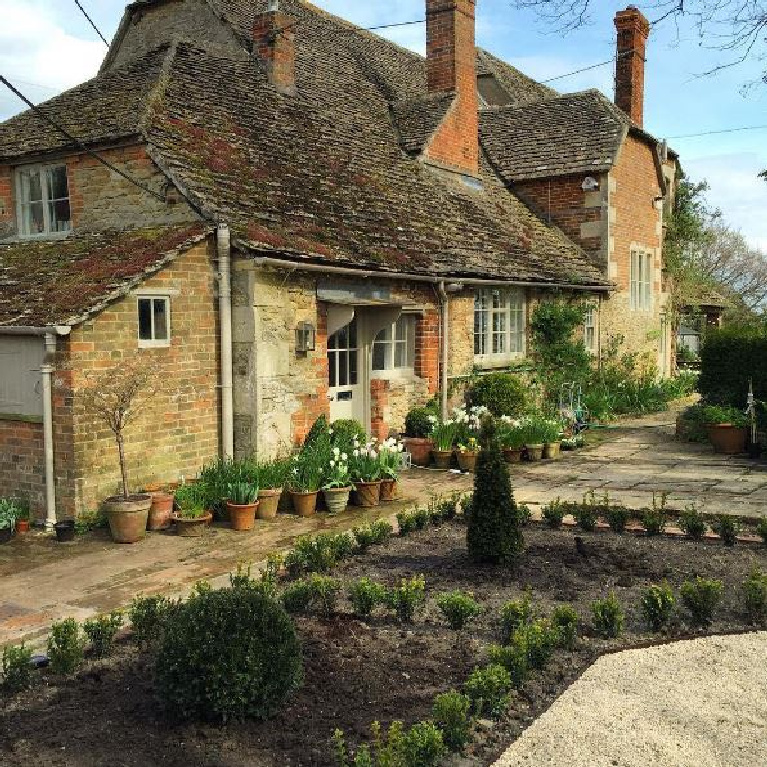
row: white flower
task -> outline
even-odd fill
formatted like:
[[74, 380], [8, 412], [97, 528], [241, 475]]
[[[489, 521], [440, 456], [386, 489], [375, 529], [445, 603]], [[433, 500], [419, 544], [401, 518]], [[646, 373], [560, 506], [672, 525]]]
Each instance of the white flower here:
[[400, 453], [404, 452], [405, 447], [403, 443], [399, 443], [397, 447], [397, 451]]
[[333, 468], [334, 468], [336, 464], [335, 460], [331, 460], [330, 463], [330, 467]]
[[353, 452], [353, 456], [355, 457], [359, 457], [360, 453], [360, 450], [356, 448], [355, 448]]
[[334, 430], [331, 428], [329, 428], [329, 434], [332, 435], [334, 434]]
[[432, 414], [431, 414], [427, 417], [429, 421], [429, 422], [433, 424], [437, 422], [437, 417]]
[[338, 447], [334, 447], [333, 450], [334, 455], [337, 457], [340, 455], [340, 450]]
[[372, 449], [369, 453], [369, 456], [370, 458], [375, 460], [377, 457], [377, 453], [373, 450]]
[[341, 458], [344, 462], [348, 461], [348, 456], [345, 452], [341, 454]]

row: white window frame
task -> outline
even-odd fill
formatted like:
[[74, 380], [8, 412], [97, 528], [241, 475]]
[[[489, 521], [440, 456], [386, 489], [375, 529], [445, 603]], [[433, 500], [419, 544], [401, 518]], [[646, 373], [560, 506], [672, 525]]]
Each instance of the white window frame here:
[[598, 351], [598, 307], [592, 306], [586, 310], [584, 324], [583, 335], [585, 348], [591, 355], [596, 355]]
[[[371, 374], [373, 378], [384, 378], [411, 377], [415, 376], [415, 350], [416, 318], [415, 314], [402, 314], [395, 323], [381, 331], [379, 335], [388, 329], [389, 339], [379, 340], [377, 335], [373, 341], [371, 348]], [[385, 347], [385, 366], [382, 370], [373, 368], [373, 359], [376, 347]], [[395, 350], [397, 346], [404, 347], [405, 351], [405, 366], [395, 366], [396, 355]], [[404, 327], [404, 339], [397, 339], [398, 326]]]
[[[25, 239], [57, 239], [67, 237], [73, 230], [71, 195], [68, 167], [64, 162], [18, 166], [15, 170], [17, 230], [19, 237]], [[58, 199], [65, 199], [69, 202], [70, 210], [70, 228], [64, 231], [52, 231], [49, 207], [51, 201], [48, 195], [48, 188], [45, 177], [46, 171], [63, 167], [67, 177], [67, 197]], [[24, 206], [31, 204], [24, 201], [24, 189], [22, 177], [26, 173], [38, 173], [41, 178], [41, 185], [44, 231], [39, 233], [24, 232], [24, 217], [23, 212]]]
[[[137, 294], [137, 335], [139, 348], [168, 348], [171, 344], [172, 333], [171, 312], [171, 303], [169, 295], [147, 294]], [[164, 302], [167, 321], [167, 339], [159, 339], [155, 338], [156, 333], [155, 320], [154, 303], [160, 301]], [[142, 339], [140, 335], [140, 301], [152, 301], [150, 314], [152, 339]]]
[[630, 309], [634, 311], [652, 311], [653, 303], [654, 258], [652, 252], [639, 248], [632, 248], [630, 252], [630, 273], [629, 278], [630, 300]]
[[[474, 331], [473, 336], [475, 364], [481, 367], [497, 367], [527, 355], [527, 297], [523, 288], [493, 288], [475, 290], [474, 315]], [[496, 338], [503, 339], [505, 348], [501, 351], [493, 351]], [[496, 317], [504, 327], [499, 330], [494, 330]], [[494, 298], [503, 299], [500, 306], [493, 306]], [[477, 316], [483, 314], [487, 316], [485, 322]], [[483, 299], [487, 302], [484, 308], [480, 306]], [[476, 333], [479, 326], [481, 333]], [[480, 348], [478, 352], [478, 337]]]

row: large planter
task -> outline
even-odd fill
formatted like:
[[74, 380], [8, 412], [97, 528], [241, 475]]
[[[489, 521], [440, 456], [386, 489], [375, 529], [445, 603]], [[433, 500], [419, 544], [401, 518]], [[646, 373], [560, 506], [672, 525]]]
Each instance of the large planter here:
[[104, 508], [113, 540], [118, 543], [127, 544], [132, 544], [142, 540], [145, 536], [150, 508], [152, 504], [152, 496], [148, 494], [129, 496], [127, 500], [120, 496], [110, 497], [104, 503]]
[[431, 453], [433, 446], [433, 440], [426, 438], [406, 438], [403, 440], [406, 451], [411, 455], [411, 461], [413, 465], [425, 467], [429, 466]]
[[522, 448], [503, 448], [503, 457], [507, 464], [515, 464], [520, 463], [522, 455]]
[[186, 518], [176, 514], [172, 519], [175, 523], [176, 533], [181, 537], [202, 537], [212, 520], [213, 516], [211, 512], [207, 512], [206, 514], [198, 518]]
[[318, 492], [308, 492], [290, 491], [291, 498], [294, 510], [300, 517], [309, 517], [316, 514], [317, 504]]
[[438, 470], [446, 470], [450, 469], [452, 462], [453, 451], [449, 449], [449, 451], [433, 449], [432, 454], [435, 466]]
[[357, 506], [364, 508], [369, 508], [378, 506], [380, 504], [381, 484], [380, 480], [375, 482], [356, 482], [355, 487], [355, 502]]
[[352, 488], [346, 487], [344, 488], [330, 488], [323, 491], [325, 503], [327, 510], [330, 514], [337, 514], [343, 512], [349, 504], [349, 500]]
[[529, 461], [539, 461], [543, 458], [544, 444], [533, 444], [531, 445], [527, 445], [526, 448], [527, 456]]
[[727, 424], [716, 424], [708, 426], [708, 433], [709, 439], [713, 446], [715, 452], [731, 455], [745, 452], [748, 433], [747, 428], [740, 428]]
[[458, 451], [456, 455], [459, 467], [462, 472], [468, 472], [473, 473], [475, 470], [478, 454], [476, 451]]
[[174, 495], [160, 491], [150, 492], [152, 501], [148, 516], [147, 529], [151, 531], [156, 531], [165, 530], [170, 527], [173, 514]]
[[558, 441], [556, 442], [545, 443], [543, 457], [547, 459], [556, 459], [560, 457], [561, 443]]
[[257, 517], [261, 520], [272, 520], [276, 518], [279, 504], [282, 493], [282, 488], [264, 489], [260, 490], [258, 496], [259, 504], [257, 510]]
[[397, 499], [398, 491], [398, 481], [395, 479], [384, 479], [381, 481], [380, 498], [380, 502], [391, 502]]
[[227, 500], [226, 505], [229, 516], [230, 524], [233, 530], [241, 532], [251, 531], [254, 528], [257, 509], [259, 505], [258, 501], [253, 504], [239, 505]]
[[55, 523], [54, 528], [57, 542], [62, 543], [66, 543], [74, 541], [76, 534], [75, 519], [66, 519]]

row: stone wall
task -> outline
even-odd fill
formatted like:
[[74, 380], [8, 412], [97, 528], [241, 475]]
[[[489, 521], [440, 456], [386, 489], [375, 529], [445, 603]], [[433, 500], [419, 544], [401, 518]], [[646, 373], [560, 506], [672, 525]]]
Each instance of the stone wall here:
[[[204, 464], [216, 459], [220, 453], [220, 409], [217, 290], [212, 263], [213, 245], [204, 242], [194, 247], [127, 297], [111, 305], [92, 321], [74, 329], [68, 338], [60, 339], [54, 386], [54, 415], [59, 515], [70, 515], [97, 508], [101, 501], [118, 490], [120, 478], [117, 451], [112, 434], [94, 413], [86, 388], [91, 384], [87, 373], [119, 375], [119, 363], [139, 357], [156, 370], [162, 382], [158, 391], [126, 433], [126, 453], [131, 489], [139, 489], [151, 482], [175, 482], [196, 475]], [[137, 295], [147, 292], [170, 295], [171, 345], [167, 348], [138, 349]]]
[[0, 498], [19, 497], [29, 500], [34, 517], [45, 519], [45, 493], [44, 440], [42, 423], [36, 419], [7, 419], [0, 416]]

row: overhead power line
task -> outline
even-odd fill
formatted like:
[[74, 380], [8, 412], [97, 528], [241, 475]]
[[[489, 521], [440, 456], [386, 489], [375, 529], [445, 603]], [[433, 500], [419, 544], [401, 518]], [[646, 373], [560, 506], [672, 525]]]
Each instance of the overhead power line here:
[[98, 27], [86, 11], [80, 1], [81, 0], [73, 0], [86, 19], [107, 47], [109, 48], [109, 43]]
[[767, 129], [767, 125], [758, 125], [754, 126], [744, 126], [713, 130], [699, 133], [671, 136], [667, 138], [671, 139], [676, 139], [698, 137], [711, 135], [753, 130], [763, 130]]
[[426, 19], [419, 19], [421, 20], [416, 20], [404, 22], [394, 23], [370, 27], [365, 29], [368, 31], [371, 31], [390, 28], [407, 26], [412, 25], [422, 24], [426, 23]]

